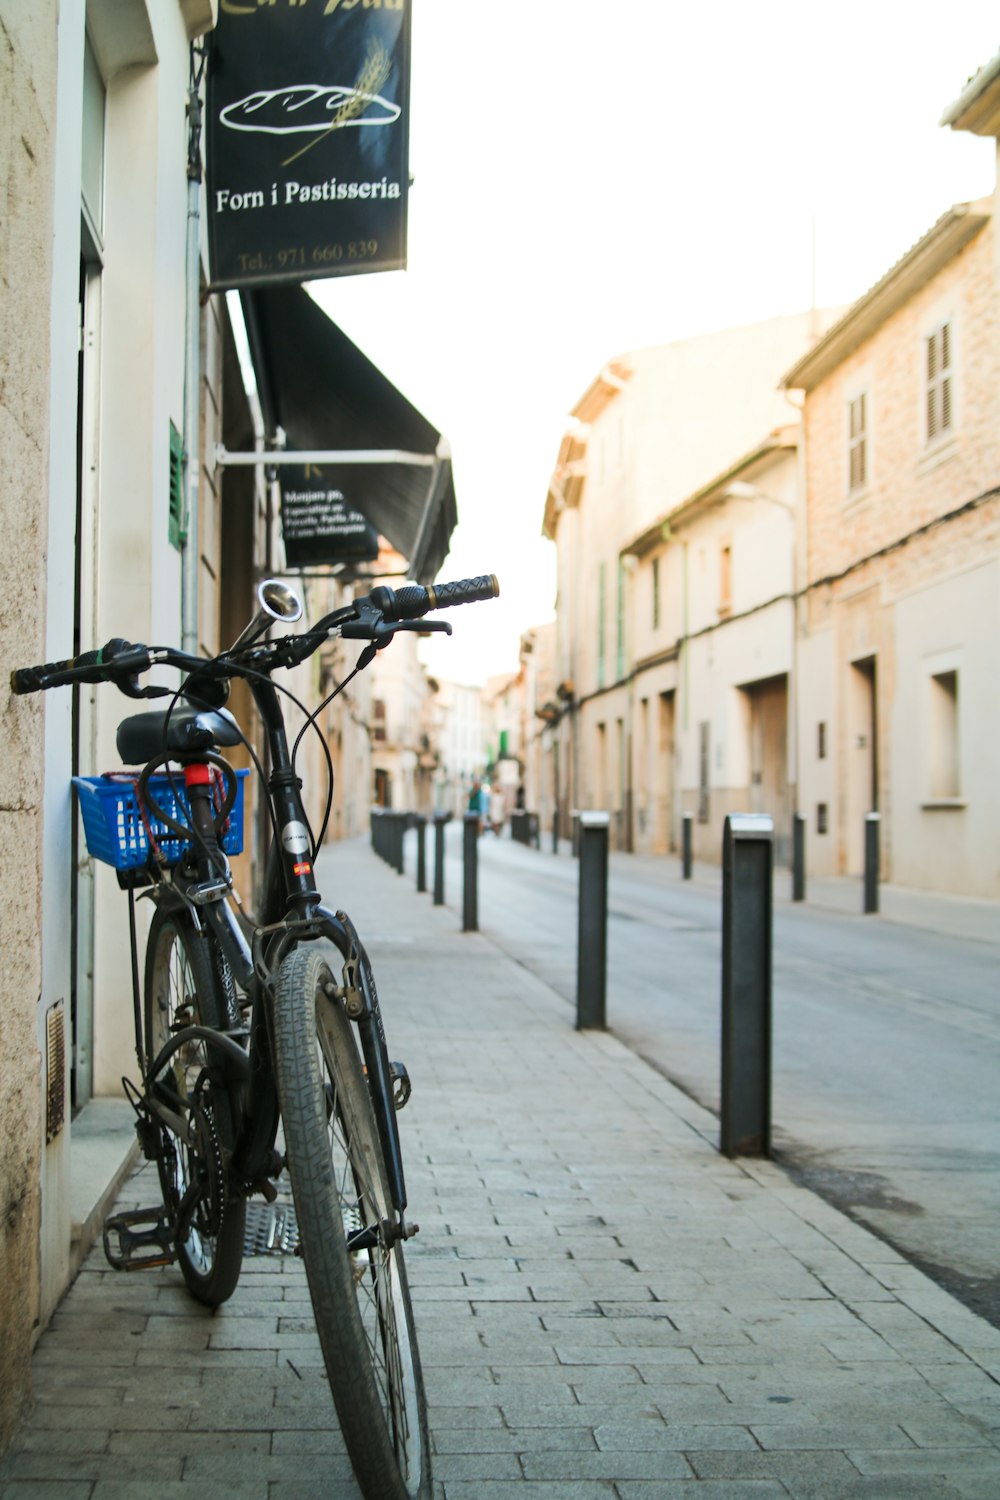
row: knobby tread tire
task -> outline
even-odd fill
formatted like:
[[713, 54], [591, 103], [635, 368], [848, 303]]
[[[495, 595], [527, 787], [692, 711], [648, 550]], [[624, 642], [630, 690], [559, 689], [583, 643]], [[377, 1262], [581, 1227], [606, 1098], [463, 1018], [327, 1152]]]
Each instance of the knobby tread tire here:
[[[288, 1163], [303, 1255], [319, 1339], [344, 1440], [365, 1500], [428, 1500], [431, 1488], [425, 1402], [401, 1245], [380, 1245], [369, 1255], [348, 1252], [345, 1203], [354, 1191], [365, 1223], [373, 1222], [372, 1203], [376, 1199], [379, 1220], [392, 1216], [375, 1119], [354, 1033], [340, 1002], [327, 997], [331, 974], [321, 954], [299, 949], [283, 962], [276, 982], [273, 1020], [275, 1063]], [[384, 1376], [390, 1362], [401, 1373], [390, 1397]], [[396, 1339], [369, 1338], [368, 1332], [396, 1327]], [[381, 1364], [387, 1345], [399, 1358]]]
[[[219, 978], [206, 934], [197, 932], [186, 913], [157, 908], [152, 921], [146, 949], [144, 998], [146, 1058], [150, 1063], [169, 1036], [177, 1003], [183, 1001], [191, 1005], [191, 1021], [213, 1028], [222, 1026], [224, 1013]], [[203, 1238], [194, 1226], [185, 1241], [175, 1241], [179, 1264], [190, 1294], [203, 1305], [215, 1308], [232, 1296], [240, 1276], [244, 1245], [246, 1210], [245, 1198], [225, 1184], [225, 1162], [235, 1143], [235, 1127], [230, 1099], [223, 1089], [210, 1089], [214, 1134], [212, 1167], [221, 1183], [221, 1218], [216, 1236]], [[176, 1139], [171, 1137], [176, 1153], [175, 1171], [183, 1176], [183, 1182], [172, 1176], [167, 1162], [159, 1160], [158, 1167], [165, 1204], [171, 1209], [171, 1196], [179, 1197], [187, 1178], [189, 1159]], [[204, 1047], [199, 1047], [189, 1060], [192, 1073], [205, 1063]], [[183, 1053], [177, 1053], [178, 1067], [184, 1063]]]

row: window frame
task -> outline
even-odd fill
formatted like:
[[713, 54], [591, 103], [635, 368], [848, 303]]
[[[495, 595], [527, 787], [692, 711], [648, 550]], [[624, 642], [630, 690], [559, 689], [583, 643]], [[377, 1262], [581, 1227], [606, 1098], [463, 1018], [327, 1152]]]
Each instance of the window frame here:
[[[954, 435], [958, 425], [956, 407], [957, 341], [954, 315], [950, 314], [936, 318], [933, 324], [922, 334], [921, 397], [924, 448], [933, 449], [949, 441]], [[938, 364], [938, 340], [943, 347], [940, 352], [943, 357]]]
[[[849, 499], [853, 499], [865, 492], [869, 487], [871, 475], [871, 434], [870, 417], [871, 411], [870, 392], [868, 386], [863, 386], [847, 397], [845, 408], [846, 476], [846, 491]], [[859, 474], [855, 473], [855, 459], [860, 455], [858, 464]], [[860, 416], [860, 424], [855, 428], [855, 413]]]

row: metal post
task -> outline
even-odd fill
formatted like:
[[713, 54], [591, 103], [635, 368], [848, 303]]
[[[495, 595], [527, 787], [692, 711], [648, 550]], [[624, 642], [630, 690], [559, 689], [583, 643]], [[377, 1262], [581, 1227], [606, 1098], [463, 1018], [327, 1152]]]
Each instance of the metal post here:
[[605, 812], [584, 812], [579, 814], [579, 891], [576, 1029], [606, 1029], [606, 986], [609, 814]]
[[864, 914], [878, 913], [879, 908], [880, 838], [880, 813], [871, 811], [865, 816], [864, 865]]
[[183, 426], [185, 508], [181, 564], [181, 618], [182, 650], [196, 655], [199, 648], [199, 590], [201, 555], [199, 508], [199, 477], [201, 466], [200, 435], [200, 354], [201, 330], [200, 194], [202, 174], [200, 148], [202, 108], [197, 79], [192, 75], [187, 102], [188, 130], [185, 340], [185, 396]]
[[793, 817], [792, 837], [793, 841], [792, 854], [792, 902], [804, 901], [806, 892], [805, 845], [805, 816], [796, 812]]
[[463, 861], [464, 877], [463, 900], [463, 931], [478, 931], [478, 860], [479, 814], [467, 812], [464, 816], [463, 837]]
[[766, 814], [737, 814], [726, 817], [723, 848], [722, 971], [722, 1040], [720, 1118], [720, 1150], [727, 1156], [770, 1154], [771, 1114], [772, 939], [773, 820]]
[[426, 862], [425, 833], [427, 820], [424, 815], [416, 814], [414, 819], [417, 835], [417, 856], [416, 889], [418, 893], [426, 892]]
[[687, 880], [692, 879], [693, 814], [690, 810], [682, 813], [682, 879]]
[[391, 843], [389, 855], [389, 861], [399, 875], [404, 875], [404, 835], [407, 824], [407, 814], [400, 812], [392, 812], [391, 817]]
[[434, 872], [433, 905], [444, 905], [444, 827], [451, 817], [451, 813], [434, 813], [434, 820], [435, 865]]

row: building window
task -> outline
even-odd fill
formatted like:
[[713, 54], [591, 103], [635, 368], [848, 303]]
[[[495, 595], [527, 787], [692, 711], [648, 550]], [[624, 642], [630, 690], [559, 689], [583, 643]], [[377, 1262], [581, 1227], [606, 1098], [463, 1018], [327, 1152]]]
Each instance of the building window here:
[[732, 606], [732, 544], [726, 543], [720, 547], [719, 600], [719, 615], [726, 615], [730, 613]]
[[597, 684], [598, 688], [604, 687], [605, 678], [605, 620], [606, 598], [606, 564], [602, 561], [599, 565], [598, 575], [597, 627], [598, 631], [597, 650]]
[[868, 481], [868, 466], [867, 393], [862, 392], [848, 403], [848, 484], [849, 494], [864, 488]]
[[710, 721], [701, 721], [698, 726], [699, 760], [698, 817], [699, 823], [704, 824], [709, 821], [710, 809], [709, 757], [710, 753]]
[[816, 829], [818, 835], [824, 835], [828, 833], [828, 804], [819, 802], [816, 806]]
[[660, 557], [654, 557], [652, 561], [652, 629], [657, 630], [660, 624]]
[[817, 749], [818, 759], [822, 760], [827, 757], [827, 726], [826, 722], [819, 722], [817, 728]]
[[386, 713], [386, 705], [384, 700], [377, 699], [373, 700], [373, 740], [384, 744], [387, 738]]
[[944, 322], [926, 340], [926, 403], [927, 441], [932, 442], [952, 429], [953, 422], [952, 379], [953, 375], [952, 360], [952, 331], [950, 322]]
[[959, 752], [959, 719], [958, 714], [959, 696], [958, 671], [952, 670], [931, 675], [930, 681], [930, 712], [929, 735], [930, 765], [930, 796], [932, 800], [957, 799], [960, 795]]
[[620, 680], [624, 674], [625, 650], [625, 583], [626, 573], [623, 559], [619, 558], [617, 577], [616, 619], [616, 679]]

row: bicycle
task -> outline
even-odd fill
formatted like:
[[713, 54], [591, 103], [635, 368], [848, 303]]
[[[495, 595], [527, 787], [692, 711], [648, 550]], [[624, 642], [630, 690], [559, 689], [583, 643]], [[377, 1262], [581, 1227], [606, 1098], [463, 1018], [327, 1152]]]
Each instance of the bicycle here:
[[[320, 838], [312, 839], [294, 761], [304, 728], [290, 749], [274, 671], [304, 661], [333, 635], [365, 642], [356, 665], [306, 720], [306, 728], [400, 630], [452, 630], [447, 622], [422, 620], [429, 611], [497, 596], [497, 580], [491, 575], [441, 586], [376, 587], [300, 634], [264, 639], [274, 622], [295, 623], [303, 606], [289, 586], [273, 578], [259, 585], [259, 611], [231, 648], [212, 659], [118, 640], [73, 659], [13, 671], [10, 686], [20, 694], [76, 683], [113, 682], [130, 698], [170, 697], [169, 707], [128, 716], [118, 727], [117, 745], [125, 765], [143, 765], [139, 774], [76, 779], [90, 852], [115, 865], [128, 896], [134, 1018], [140, 1087], [124, 1079], [144, 1157], [156, 1164], [164, 1204], [115, 1216], [105, 1224], [105, 1253], [119, 1270], [179, 1263], [190, 1294], [213, 1309], [233, 1294], [240, 1274], [248, 1197], [277, 1198], [275, 1181], [287, 1166], [317, 1331], [345, 1443], [365, 1500], [426, 1500], [431, 1491], [426, 1405], [402, 1246], [418, 1229], [405, 1218], [407, 1199], [396, 1114], [409, 1097], [411, 1084], [403, 1063], [390, 1062], [372, 966], [350, 917], [324, 907], [312, 868], [331, 808], [332, 778]], [[239, 852], [243, 777], [218, 752], [243, 743], [265, 787], [272, 832], [259, 922], [237, 905], [227, 854]], [[271, 769], [265, 770], [225, 703], [234, 677], [246, 679], [264, 727]], [[141, 988], [135, 906], [136, 891], [154, 901]], [[139, 685], [140, 674], [166, 665], [184, 673], [179, 689]], [[335, 977], [321, 942], [332, 943], [343, 963]]]

